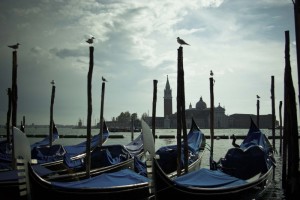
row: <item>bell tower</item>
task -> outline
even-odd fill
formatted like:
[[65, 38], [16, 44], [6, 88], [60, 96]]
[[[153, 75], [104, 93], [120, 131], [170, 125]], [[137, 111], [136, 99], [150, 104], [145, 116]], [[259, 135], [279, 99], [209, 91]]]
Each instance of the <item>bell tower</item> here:
[[168, 78], [168, 74], [167, 76], [167, 80], [166, 85], [164, 91], [164, 116], [165, 118], [172, 114], [172, 90], [171, 90]]

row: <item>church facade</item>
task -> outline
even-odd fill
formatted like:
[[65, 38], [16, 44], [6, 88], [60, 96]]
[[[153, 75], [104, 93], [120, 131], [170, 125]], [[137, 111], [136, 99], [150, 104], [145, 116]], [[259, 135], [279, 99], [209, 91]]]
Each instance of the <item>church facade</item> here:
[[[250, 116], [255, 122], [258, 116], [250, 114], [234, 114], [229, 116], [225, 114], [225, 108], [220, 106], [220, 102], [217, 107], [214, 107], [214, 128], [220, 129], [231, 128], [249, 128], [250, 122]], [[186, 120], [186, 126], [190, 128], [192, 119], [193, 118], [199, 127], [203, 129], [210, 129], [210, 114], [211, 110], [201, 96], [199, 100], [194, 107], [190, 102], [189, 107], [185, 110]], [[157, 128], [166, 128], [177, 129], [177, 113], [172, 112], [173, 105], [172, 104], [172, 91], [167, 75], [166, 85], [164, 91], [164, 117], [156, 117], [155, 124]], [[272, 115], [260, 115], [259, 122], [260, 128], [267, 128], [271, 127], [272, 123]], [[151, 125], [152, 117], [147, 117], [146, 121]], [[278, 120], [276, 124], [278, 125]]]

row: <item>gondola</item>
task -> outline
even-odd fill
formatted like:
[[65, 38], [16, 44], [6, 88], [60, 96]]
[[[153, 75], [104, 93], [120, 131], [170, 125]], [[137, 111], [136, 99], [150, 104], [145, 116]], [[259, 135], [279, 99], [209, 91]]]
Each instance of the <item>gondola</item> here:
[[[192, 117], [192, 121], [190, 129], [187, 135], [188, 149], [188, 171], [193, 171], [199, 169], [201, 165], [202, 158], [204, 153], [206, 142], [205, 136], [196, 123]], [[157, 161], [161, 168], [169, 177], [173, 177], [177, 176], [177, 164], [178, 150], [177, 145], [171, 145], [160, 147], [155, 153], [159, 159]], [[182, 142], [180, 167], [181, 173], [184, 173], [184, 143]]]
[[[77, 177], [79, 180], [71, 180], [50, 181], [43, 178], [38, 174], [34, 168], [35, 165], [29, 164], [28, 169], [30, 188], [28, 193], [32, 200], [37, 199], [41, 199], [45, 197], [49, 198], [68, 199], [75, 199], [73, 200], [94, 198], [101, 199], [147, 199], [149, 196], [149, 178], [142, 175], [129, 168], [115, 171], [111, 171], [97, 175], [94, 174], [89, 177]], [[142, 130], [144, 146], [143, 151], [147, 153], [149, 152], [153, 152], [154, 146], [153, 137], [149, 127], [145, 128], [146, 124], [143, 120], [142, 123]], [[145, 144], [145, 142], [150, 144]]]
[[[126, 145], [115, 144], [98, 146], [91, 151], [91, 156], [90, 175], [95, 176], [107, 172], [118, 171], [122, 169], [134, 169], [135, 164], [136, 160], [141, 158], [144, 152], [143, 135], [141, 131], [140, 135]], [[67, 154], [65, 154], [63, 161], [64, 168], [57, 170], [52, 170], [45, 166], [41, 166], [35, 169], [36, 173], [42, 176], [45, 180], [52, 181], [65, 181], [78, 180], [86, 177], [86, 168], [85, 155], [83, 156], [74, 158]]]
[[274, 151], [268, 139], [255, 124], [251, 118], [250, 128], [247, 135], [239, 147], [235, 147], [228, 150], [224, 157], [224, 158], [210, 166], [216, 166], [209, 169], [203, 168], [171, 179], [161, 168], [157, 159], [153, 158], [153, 174], [155, 182], [156, 199], [166, 199], [172, 196], [174, 196], [179, 199], [242, 199], [256, 199], [262, 196], [267, 187], [272, 183], [273, 171], [276, 164], [273, 155]]
[[[67, 171], [63, 162], [66, 151], [64, 151], [64, 154], [58, 154], [58, 156], [54, 156], [57, 152], [53, 151], [55, 148], [55, 146], [59, 146], [64, 150], [64, 146], [54, 144], [56, 145], [49, 146], [49, 136], [38, 142], [30, 145], [25, 134], [18, 128], [14, 127], [12, 132], [17, 132], [25, 137], [28, 143], [24, 142], [25, 143], [19, 142], [23, 145], [16, 144], [14, 143], [15, 146], [22, 146], [27, 150], [28, 150], [27, 154], [30, 155], [29, 161], [30, 159], [31, 161], [33, 152], [40, 150], [39, 155], [40, 157], [39, 162], [42, 162], [44, 164], [37, 164], [33, 166], [34, 170], [39, 173], [42, 177], [52, 177], [57, 174], [57, 170], [66, 173]], [[6, 157], [8, 158], [5, 162], [1, 160], [1, 165], [5, 167], [0, 172], [0, 193], [5, 196], [9, 196], [13, 199], [24, 199], [27, 194], [26, 189], [25, 175], [23, 171], [20, 174], [19, 165], [16, 161], [16, 170], [12, 165], [12, 159], [11, 155]], [[77, 156], [85, 156], [83, 149], [85, 145], [85, 141], [81, 143], [73, 146], [78, 152]], [[109, 134], [107, 126], [104, 123], [103, 130], [103, 138], [102, 142], [105, 142], [107, 139]], [[95, 135], [92, 140], [93, 150], [98, 145], [100, 140], [98, 135]], [[53, 133], [53, 141], [59, 138], [58, 133], [56, 126], [54, 126]], [[71, 155], [76, 156], [74, 149]], [[56, 159], [48, 159], [53, 156]], [[72, 146], [70, 144], [69, 148], [70, 150]], [[23, 144], [29, 144], [26, 146]], [[16, 148], [20, 149], [21, 147]]]
[[[51, 170], [64, 170], [65, 166], [63, 162], [64, 161], [64, 157], [67, 156], [71, 158], [72, 159], [76, 159], [82, 158], [85, 156], [86, 148], [86, 141], [73, 145], [67, 145], [55, 144], [51, 146], [41, 146], [33, 148], [31, 152], [32, 159], [36, 159], [38, 164], [40, 164], [45, 167]], [[100, 143], [100, 141], [103, 145], [107, 140], [109, 136], [109, 130], [104, 120], [103, 125], [103, 130], [102, 139], [100, 139], [100, 134], [98, 134], [94, 135], [91, 139], [91, 151], [93, 151]]]
[[[12, 168], [12, 144], [6, 140], [2, 140], [1, 142], [0, 140], [0, 171], [2, 171], [11, 170]], [[49, 146], [50, 142], [50, 137], [49, 135], [47, 136], [41, 140], [34, 143], [30, 145], [32, 151], [33, 150], [37, 148], [41, 148]], [[59, 139], [59, 133], [54, 123], [54, 126], [52, 136], [52, 143], [53, 143]], [[25, 134], [23, 125], [22, 125], [20, 130]], [[23, 131], [22, 129], [23, 126]]]
[[[154, 156], [158, 151], [155, 152], [154, 141], [150, 128], [143, 120], [142, 123], [142, 136], [144, 144], [144, 153], [143, 157], [145, 162], [142, 162], [143, 164], [147, 163], [146, 167], [146, 176], [143, 172], [143, 170], [137, 170], [136, 164], [133, 168], [129, 168], [118, 170], [111, 170], [104, 173], [98, 174], [91, 173], [91, 177], [77, 176], [77, 180], [73, 179], [63, 180], [48, 180], [42, 177], [33, 169], [34, 165], [29, 165], [30, 194], [33, 199], [42, 199], [45, 195], [51, 198], [84, 199], [92, 198], [107, 199], [150, 199], [154, 194], [151, 186], [153, 182], [151, 170], [148, 170], [153, 166], [149, 166]], [[198, 153], [202, 152], [205, 141], [203, 133], [193, 124], [189, 134], [189, 147], [199, 151]], [[191, 143], [192, 139], [195, 139], [195, 143]], [[203, 156], [198, 154], [197, 158]], [[141, 168], [145, 167], [144, 164]]]

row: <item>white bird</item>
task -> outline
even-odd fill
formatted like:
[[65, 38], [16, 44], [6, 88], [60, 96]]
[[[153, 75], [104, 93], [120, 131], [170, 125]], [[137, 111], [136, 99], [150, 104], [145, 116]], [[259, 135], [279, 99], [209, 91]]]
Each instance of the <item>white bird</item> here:
[[93, 39], [95, 39], [93, 36], [87, 40], [86, 41], [87, 43], [92, 44], [93, 43]]
[[16, 50], [16, 48], [17, 50], [20, 44], [18, 43], [14, 45], [8, 45], [8, 47], [9, 47]]
[[102, 81], [107, 82], [107, 81], [102, 75]]
[[187, 43], [182, 39], [178, 37], [177, 38], [177, 42], [181, 45], [179, 46], [184, 45], [190, 45]]
[[50, 82], [53, 86], [55, 83], [55, 81], [53, 80]]

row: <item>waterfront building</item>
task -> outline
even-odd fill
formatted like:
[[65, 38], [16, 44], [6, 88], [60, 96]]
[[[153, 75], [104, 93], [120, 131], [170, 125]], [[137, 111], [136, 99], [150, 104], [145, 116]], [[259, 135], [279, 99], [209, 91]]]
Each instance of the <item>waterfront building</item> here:
[[[214, 107], [214, 128], [218, 129], [231, 128], [248, 128], [250, 121], [250, 116], [256, 123], [256, 115], [250, 114], [241, 114], [225, 115], [225, 107], [222, 107], [220, 103], [218, 103], [218, 107]], [[206, 129], [210, 128], [210, 109], [205, 102], [201, 95], [199, 101], [195, 104], [194, 108], [190, 102], [188, 109], [185, 110], [186, 120], [186, 126], [190, 127], [192, 117], [201, 129]], [[155, 123], [157, 128], [168, 128], [177, 129], [177, 112], [173, 113], [172, 110], [173, 106], [172, 101], [172, 90], [170, 86], [169, 80], [167, 75], [166, 85], [164, 91], [164, 117], [156, 117]], [[260, 123], [260, 128], [270, 128], [272, 124], [272, 115], [271, 114], [267, 115], [259, 115]], [[150, 116], [145, 119], [147, 123], [151, 126], [152, 124], [152, 117]], [[278, 121], [275, 122], [276, 126], [278, 126]]]

